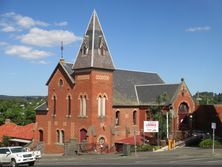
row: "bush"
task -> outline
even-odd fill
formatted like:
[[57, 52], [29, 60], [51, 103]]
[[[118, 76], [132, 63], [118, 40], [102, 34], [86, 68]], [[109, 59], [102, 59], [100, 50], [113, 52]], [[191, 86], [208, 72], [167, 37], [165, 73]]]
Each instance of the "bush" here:
[[[213, 140], [211, 139], [204, 139], [206, 140], [202, 140], [199, 145], [199, 147], [204, 148], [212, 148], [213, 142]], [[219, 142], [215, 140], [214, 142], [215, 148], [222, 148], [222, 144]]]
[[153, 149], [154, 148], [150, 145], [148, 144], [144, 144], [142, 145], [141, 145], [137, 147], [137, 151], [152, 151]]

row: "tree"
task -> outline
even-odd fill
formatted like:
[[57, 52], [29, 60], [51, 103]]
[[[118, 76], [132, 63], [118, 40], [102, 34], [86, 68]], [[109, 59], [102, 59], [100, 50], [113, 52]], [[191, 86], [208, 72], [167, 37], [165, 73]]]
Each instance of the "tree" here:
[[153, 116], [154, 120], [158, 120], [159, 122], [159, 133], [157, 134], [158, 142], [158, 144], [160, 139], [165, 139], [166, 137], [167, 132], [166, 127], [166, 115], [163, 111], [164, 106], [165, 108], [166, 103], [169, 99], [169, 97], [167, 93], [165, 92], [161, 94], [156, 98], [156, 105], [150, 107], [150, 110]]
[[9, 119], [16, 124], [21, 125], [25, 125], [30, 123], [35, 122], [35, 109], [40, 103], [41, 100], [42, 102], [42, 97], [33, 98], [29, 97], [16, 97], [18, 98], [14, 98], [0, 99], [0, 125], [4, 124], [5, 120], [5, 119]]

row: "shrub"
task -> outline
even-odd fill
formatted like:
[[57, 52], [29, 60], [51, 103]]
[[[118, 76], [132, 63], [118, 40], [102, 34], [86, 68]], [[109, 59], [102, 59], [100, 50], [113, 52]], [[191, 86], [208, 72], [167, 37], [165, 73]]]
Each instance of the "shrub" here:
[[152, 151], [153, 149], [154, 148], [150, 145], [148, 144], [144, 144], [142, 145], [141, 145], [137, 147], [137, 151]]
[[[206, 140], [202, 140], [199, 145], [199, 147], [204, 148], [212, 148], [213, 142], [213, 140], [211, 139], [204, 139]], [[215, 148], [222, 148], [222, 144], [219, 142], [215, 140], [214, 142]]]

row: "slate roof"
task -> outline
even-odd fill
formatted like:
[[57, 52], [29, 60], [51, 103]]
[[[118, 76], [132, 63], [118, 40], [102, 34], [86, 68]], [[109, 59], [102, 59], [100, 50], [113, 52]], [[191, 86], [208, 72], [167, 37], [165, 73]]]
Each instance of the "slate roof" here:
[[39, 112], [43, 112], [48, 111], [48, 102], [47, 101], [43, 103], [35, 108], [35, 111]]
[[156, 101], [158, 97], [159, 96], [164, 93], [166, 93], [168, 98], [164, 105], [171, 104], [173, 100], [176, 93], [180, 87], [180, 84], [153, 84], [149, 85], [137, 85], [135, 86], [137, 94], [138, 102], [141, 105], [157, 105], [157, 103]]
[[[94, 68], [106, 69], [110, 70], [114, 70], [114, 66], [112, 60], [112, 59], [106, 40], [96, 12], [94, 11], [89, 22], [89, 24], [80, 48], [78, 53], [74, 64], [73, 65], [73, 69], [77, 69]], [[103, 55], [99, 54], [99, 51], [102, 46], [104, 49], [105, 54]], [[85, 54], [83, 51], [85, 47], [88, 50]]]
[[157, 73], [140, 72], [123, 70], [115, 70], [113, 74], [113, 105], [116, 106], [120, 105], [122, 106], [126, 106], [139, 105], [137, 99], [135, 88], [135, 85], [150, 84], [162, 84], [164, 83]]
[[74, 64], [64, 62], [64, 63], [59, 62], [49, 78], [46, 84], [47, 85], [48, 85], [56, 71], [59, 66], [61, 66], [64, 71], [71, 82], [71, 83], [75, 84], [73, 83], [75, 82], [73, 77], [72, 76], [72, 75], [74, 71], [72, 68], [72, 65]]
[[66, 63], [62, 64], [65, 69], [69, 75], [70, 76], [73, 74], [74, 70], [72, 68], [73, 64], [71, 63]]

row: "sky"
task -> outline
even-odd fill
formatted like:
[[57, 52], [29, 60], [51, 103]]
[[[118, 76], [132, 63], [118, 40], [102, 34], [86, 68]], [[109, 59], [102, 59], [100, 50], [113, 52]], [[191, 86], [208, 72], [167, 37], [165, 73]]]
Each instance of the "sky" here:
[[90, 18], [94, 9], [96, 10], [98, 16], [106, 38], [116, 69], [123, 69], [136, 71], [155, 72], [167, 83], [179, 83], [183, 77], [191, 93], [194, 94], [199, 91], [205, 91], [217, 93], [222, 93], [222, 25], [222, 0], [186, 0], [182, 1], [174, 0], [0, 0], [0, 74], [1, 78], [0, 87], [0, 95], [26, 96], [33, 95], [47, 95], [47, 86], [45, 85], [60, 59], [61, 54], [60, 45], [62, 40], [64, 44], [64, 55], [65, 61], [74, 63], [79, 48]]

